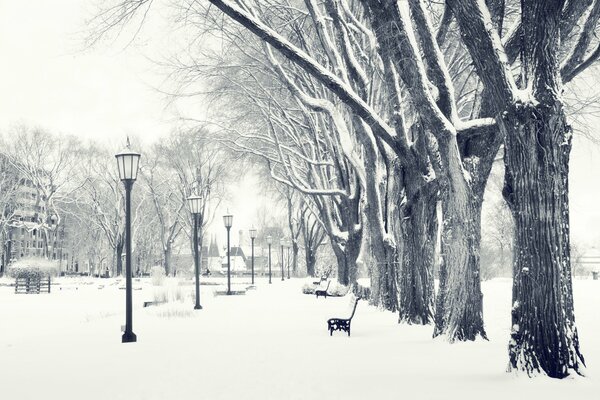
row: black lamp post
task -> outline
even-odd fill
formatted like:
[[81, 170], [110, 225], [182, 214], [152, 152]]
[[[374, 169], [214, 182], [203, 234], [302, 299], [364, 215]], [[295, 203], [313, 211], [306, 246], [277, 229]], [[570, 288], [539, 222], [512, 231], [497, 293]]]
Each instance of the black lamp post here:
[[193, 217], [194, 224], [193, 237], [194, 255], [195, 273], [195, 304], [194, 309], [202, 309], [200, 302], [199, 277], [200, 265], [199, 257], [198, 234], [198, 219], [200, 215], [202, 207], [202, 197], [194, 194], [187, 198], [188, 205], [191, 213]]
[[284, 275], [284, 256], [283, 249], [285, 242], [284, 238], [280, 239], [281, 260], [281, 280], [283, 281], [285, 280]]
[[251, 240], [251, 253], [252, 257], [251, 268], [251, 284], [254, 285], [254, 241], [256, 237], [257, 231], [253, 226], [249, 231]]
[[232, 222], [233, 216], [228, 214], [229, 215], [224, 215], [223, 218], [224, 224], [227, 230], [227, 295], [231, 295], [230, 271], [230, 230], [232, 226]]
[[268, 247], [268, 260], [269, 278], [269, 284], [273, 283], [272, 282], [271, 277], [272, 277], [271, 266], [271, 252], [272, 238], [269, 234], [266, 239], [267, 239]]
[[125, 227], [126, 249], [126, 320], [125, 331], [122, 337], [122, 343], [136, 342], [137, 338], [132, 329], [132, 277], [131, 254], [131, 191], [134, 183], [137, 177], [139, 162], [141, 155], [130, 148], [129, 138], [127, 141], [127, 147], [116, 155], [119, 177], [124, 184], [126, 195], [126, 225]]

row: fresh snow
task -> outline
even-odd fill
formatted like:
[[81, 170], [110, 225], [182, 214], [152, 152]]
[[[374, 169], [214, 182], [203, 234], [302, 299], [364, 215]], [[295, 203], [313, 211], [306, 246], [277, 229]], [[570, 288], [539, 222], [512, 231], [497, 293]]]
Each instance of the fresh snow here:
[[[172, 303], [166, 306], [142, 308], [142, 302], [152, 299], [153, 288], [149, 278], [134, 283], [134, 331], [138, 337], [138, 343], [122, 344], [120, 328], [124, 321], [125, 291], [119, 288], [124, 282], [110, 279], [59, 279], [51, 294], [16, 295], [9, 279], [0, 280], [0, 391], [1, 399], [300, 399], [525, 399], [593, 399], [600, 391], [597, 375], [600, 349], [598, 307], [600, 296], [600, 281], [574, 280], [577, 323], [583, 352], [588, 364], [588, 376], [558, 380], [542, 377], [530, 379], [525, 376], [506, 373], [508, 344], [510, 332], [511, 282], [507, 278], [483, 282], [485, 320], [489, 341], [449, 344], [443, 338], [431, 339], [432, 327], [399, 325], [395, 314], [378, 310], [360, 301], [352, 325], [352, 338], [341, 332], [328, 336], [326, 320], [331, 317], [348, 317], [348, 298], [318, 298], [300, 293], [304, 280], [296, 279], [281, 281], [278, 275], [270, 286], [263, 277], [257, 279], [256, 288], [240, 296], [212, 296], [213, 291], [224, 286], [201, 285], [203, 310], [194, 311], [191, 295], [186, 303]], [[191, 280], [181, 287], [186, 294], [194, 292]], [[236, 278], [233, 290], [248, 286]], [[224, 283], [221, 277], [206, 283]]]

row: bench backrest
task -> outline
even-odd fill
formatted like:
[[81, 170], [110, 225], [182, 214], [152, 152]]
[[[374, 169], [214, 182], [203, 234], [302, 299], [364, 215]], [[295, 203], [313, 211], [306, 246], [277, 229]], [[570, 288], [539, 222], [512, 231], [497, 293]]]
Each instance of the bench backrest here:
[[357, 307], [358, 301], [359, 303], [360, 298], [352, 297], [355, 299], [351, 315], [350, 316], [348, 319], [351, 320], [353, 317], [355, 313]]

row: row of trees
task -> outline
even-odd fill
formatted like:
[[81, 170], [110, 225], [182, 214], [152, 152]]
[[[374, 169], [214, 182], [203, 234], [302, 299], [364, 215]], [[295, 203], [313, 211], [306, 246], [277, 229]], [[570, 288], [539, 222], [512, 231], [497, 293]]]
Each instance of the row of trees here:
[[[399, 313], [401, 321], [423, 324], [434, 322], [434, 335], [446, 335], [450, 341], [485, 337], [480, 284], [481, 215], [483, 195], [493, 162], [502, 147], [506, 178], [502, 193], [510, 209], [514, 225], [512, 334], [509, 346], [510, 367], [531, 373], [542, 372], [560, 378], [584, 369], [573, 312], [570, 252], [568, 195], [568, 165], [572, 133], [562, 95], [565, 86], [595, 63], [600, 54], [600, 45], [595, 37], [600, 13], [599, 0], [485, 0], [448, 0], [443, 3], [420, 0], [351, 0], [299, 1], [208, 0], [183, 2], [181, 20], [193, 34], [192, 44], [205, 37], [217, 38], [221, 44], [198, 52], [193, 44], [173, 62], [183, 92], [209, 77], [215, 98], [228, 106], [218, 122], [224, 134], [223, 144], [265, 160], [273, 179], [300, 192], [330, 240], [338, 262], [338, 278], [344, 284], [354, 283], [358, 264], [370, 254], [371, 302]], [[125, 0], [104, 11], [98, 19], [101, 34], [146, 12], [153, 2]], [[439, 286], [434, 305], [433, 270], [439, 241]]]
[[[124, 250], [124, 191], [118, 176], [114, 157], [115, 149], [95, 143], [83, 143], [74, 137], [56, 135], [43, 130], [21, 126], [10, 132], [3, 140], [0, 198], [1, 211], [0, 226], [3, 239], [8, 240], [8, 231], [20, 222], [14, 218], [21, 208], [35, 215], [26, 228], [37, 232], [43, 243], [42, 256], [47, 258], [68, 256], [67, 265], [88, 262], [91, 271], [96, 274], [106, 273], [102, 266], [107, 265], [112, 275], [119, 275], [123, 272], [121, 256]], [[222, 151], [213, 144], [202, 130], [175, 131], [159, 143], [142, 150], [143, 156], [133, 198], [132, 241], [134, 245], [134, 268], [141, 272], [154, 265], [162, 265], [167, 275], [173, 275], [177, 272], [171, 258], [177, 247], [189, 245], [192, 249], [191, 232], [192, 218], [185, 200], [192, 193], [199, 193], [203, 199], [203, 209], [200, 220], [202, 233], [214, 217], [214, 213], [226, 193], [226, 183], [231, 170]], [[28, 198], [23, 202], [22, 185], [26, 183], [36, 192], [34, 205]], [[52, 254], [60, 239], [61, 254]]]

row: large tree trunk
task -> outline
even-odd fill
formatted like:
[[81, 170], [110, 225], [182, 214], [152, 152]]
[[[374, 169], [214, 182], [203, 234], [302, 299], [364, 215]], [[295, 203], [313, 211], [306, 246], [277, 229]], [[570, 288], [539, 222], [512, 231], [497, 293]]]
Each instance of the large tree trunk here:
[[[359, 231], [349, 233], [347, 241], [341, 242], [336, 242], [332, 241], [332, 247], [337, 261], [338, 273], [338, 281], [343, 285], [349, 285], [355, 283], [357, 278], [357, 259], [360, 252], [360, 247], [362, 236], [362, 230], [357, 230]], [[335, 240], [331, 236], [329, 240]]]
[[308, 246], [306, 246], [305, 254], [305, 258], [307, 271], [307, 275], [311, 277], [315, 277], [316, 252], [314, 252], [312, 248]]
[[571, 129], [567, 123], [562, 104], [557, 99], [554, 103], [518, 108], [506, 120], [506, 148], [505, 152], [506, 178], [504, 194], [515, 220], [515, 232], [513, 274], [512, 332], [509, 347], [510, 367], [532, 374], [543, 372], [552, 377], [563, 378], [573, 371], [581, 373], [585, 360], [580, 352], [573, 306], [569, 232], [568, 175], [569, 154], [571, 149]]
[[387, 310], [395, 312], [398, 307], [397, 274], [397, 255], [396, 244], [388, 230], [387, 217], [384, 211], [384, 200], [380, 186], [382, 182], [379, 177], [384, 176], [384, 165], [381, 159], [382, 155], [378, 150], [375, 138], [357, 120], [357, 131], [363, 147], [365, 173], [366, 177], [363, 191], [365, 198], [363, 212], [363, 225], [368, 233], [370, 249], [375, 263], [371, 270], [371, 304], [380, 306]]
[[410, 324], [427, 324], [433, 321], [434, 301], [434, 285], [433, 272], [438, 223], [437, 212], [437, 185], [423, 185], [417, 193], [412, 189], [415, 185], [407, 180], [416, 178], [405, 175], [405, 183], [407, 198], [400, 210], [401, 223], [399, 225], [402, 237], [402, 251], [399, 275], [399, 322], [404, 322]]
[[479, 214], [474, 205], [476, 201], [472, 185], [466, 178], [458, 153], [458, 148], [454, 141], [440, 142], [440, 153], [446, 155], [448, 176], [442, 178], [441, 187], [442, 211], [441, 261], [440, 266], [438, 295], [436, 304], [434, 336], [445, 334], [449, 341], [462, 340], [474, 340], [479, 336], [486, 338], [483, 322], [483, 297], [480, 286], [479, 265], [479, 243], [476, 239], [479, 231]]

